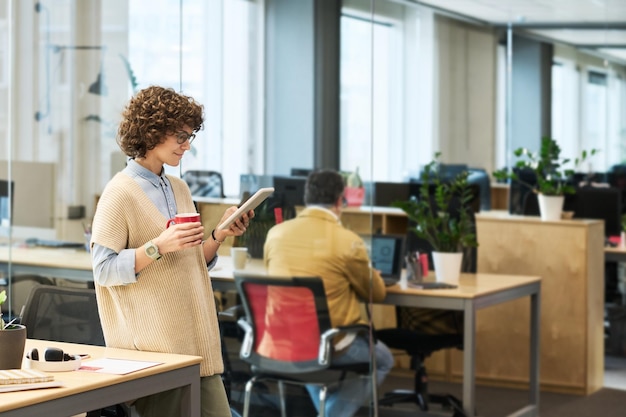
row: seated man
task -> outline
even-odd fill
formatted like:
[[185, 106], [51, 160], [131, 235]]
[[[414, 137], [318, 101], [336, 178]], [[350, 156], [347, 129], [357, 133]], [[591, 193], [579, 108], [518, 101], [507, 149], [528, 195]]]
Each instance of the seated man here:
[[[264, 260], [269, 274], [275, 276], [319, 276], [323, 279], [332, 327], [366, 323], [361, 316], [360, 301], [365, 300], [382, 301], [387, 293], [379, 272], [373, 269], [363, 240], [356, 234], [340, 225], [340, 216], [343, 205], [344, 184], [341, 175], [333, 170], [314, 171], [309, 175], [306, 183], [304, 199], [306, 207], [297, 217], [272, 227], [268, 232], [264, 249]], [[325, 410], [327, 416], [338, 417], [354, 415], [371, 395], [370, 379], [357, 379], [344, 382], [328, 395]], [[343, 364], [366, 361], [370, 358], [370, 343], [366, 336], [347, 336], [335, 341], [335, 354], [334, 363]], [[377, 385], [381, 384], [393, 365], [393, 357], [387, 346], [378, 341], [373, 347], [375, 351]], [[306, 387], [319, 412], [319, 389], [314, 386]]]

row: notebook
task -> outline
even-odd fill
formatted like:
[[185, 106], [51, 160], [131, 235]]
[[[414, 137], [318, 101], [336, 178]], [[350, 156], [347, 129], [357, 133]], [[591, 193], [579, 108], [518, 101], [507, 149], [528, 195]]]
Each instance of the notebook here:
[[369, 237], [370, 256], [373, 267], [381, 272], [382, 277], [386, 285], [392, 285], [398, 282], [402, 273], [403, 261], [403, 255], [405, 240], [405, 235], [376, 234]]
[[0, 385], [19, 384], [47, 382], [54, 380], [54, 376], [37, 370], [29, 369], [11, 369], [9, 370], [0, 370]]

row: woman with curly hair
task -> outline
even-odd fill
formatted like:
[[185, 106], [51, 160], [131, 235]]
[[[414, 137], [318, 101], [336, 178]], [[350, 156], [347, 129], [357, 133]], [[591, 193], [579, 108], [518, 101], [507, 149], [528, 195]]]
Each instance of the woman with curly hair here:
[[[185, 152], [189, 150], [196, 133], [203, 127], [203, 107], [192, 98], [158, 86], [152, 86], [141, 91], [131, 99], [123, 112], [117, 139], [119, 146], [130, 159], [125, 169], [115, 175], [106, 186], [99, 200], [93, 222], [91, 246], [94, 276], [99, 312], [106, 344], [110, 347], [201, 356], [201, 416], [230, 417], [231, 413], [221, 377], [223, 370], [219, 330], [209, 271], [216, 263], [218, 246], [229, 236], [242, 236], [254, 214], [251, 210], [226, 230], [214, 229], [207, 240], [203, 240], [204, 228], [201, 222], [180, 223], [166, 227], [167, 221], [179, 213], [196, 212], [187, 184], [180, 178], [164, 174], [163, 165], [178, 166]], [[180, 416], [180, 388], [136, 400], [133, 405], [140, 416]], [[226, 210], [218, 225], [237, 209], [233, 206]]]

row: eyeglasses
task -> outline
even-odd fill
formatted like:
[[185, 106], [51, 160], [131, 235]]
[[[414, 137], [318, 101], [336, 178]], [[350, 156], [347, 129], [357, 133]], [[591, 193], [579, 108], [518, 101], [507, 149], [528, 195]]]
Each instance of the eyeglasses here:
[[196, 137], [195, 133], [190, 134], [184, 131], [181, 131], [175, 134], [176, 138], [178, 144], [183, 144], [188, 141], [190, 145]]

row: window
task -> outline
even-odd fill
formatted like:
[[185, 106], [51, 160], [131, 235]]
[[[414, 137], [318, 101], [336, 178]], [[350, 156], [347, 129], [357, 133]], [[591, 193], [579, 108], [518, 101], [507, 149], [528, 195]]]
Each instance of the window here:
[[[153, 4], [147, 10], [143, 1], [131, 0], [129, 14], [131, 20], [129, 26], [129, 55], [142, 87], [154, 84], [169, 86], [191, 96], [205, 106], [205, 129], [200, 132], [191, 152], [186, 153], [180, 168], [167, 170], [177, 174], [189, 170], [213, 170], [221, 172], [224, 180], [224, 191], [227, 196], [239, 196], [239, 177], [240, 173], [257, 172], [262, 169], [262, 142], [260, 114], [260, 87], [261, 74], [259, 53], [263, 31], [260, 22], [262, 16], [260, 2], [241, 0], [186, 0], [179, 9], [179, 0], [160, 0], [161, 5]], [[175, 13], [162, 13], [168, 9]]]
[[389, 2], [380, 8], [381, 14], [364, 13], [352, 8], [344, 7], [341, 20], [340, 131], [340, 170], [353, 171], [358, 167], [362, 178], [367, 181], [402, 181], [418, 175], [420, 166], [431, 160], [433, 152], [433, 101], [434, 82], [432, 57], [434, 40], [432, 11], [418, 7], [407, 7]]
[[579, 143], [579, 133], [580, 125], [579, 120], [580, 84], [580, 75], [572, 61], [558, 60], [553, 63], [552, 70], [552, 135], [558, 142], [561, 147], [563, 156], [568, 157], [578, 155], [578, 149], [582, 149]]

